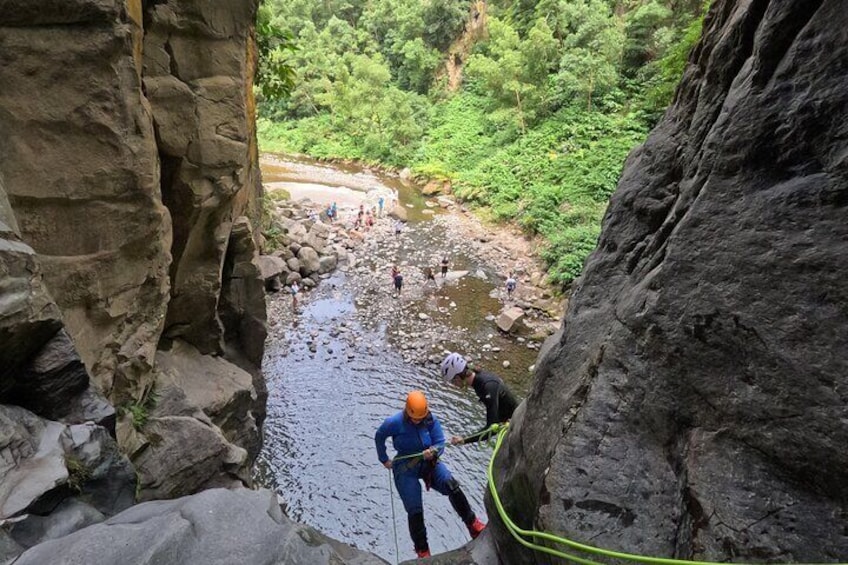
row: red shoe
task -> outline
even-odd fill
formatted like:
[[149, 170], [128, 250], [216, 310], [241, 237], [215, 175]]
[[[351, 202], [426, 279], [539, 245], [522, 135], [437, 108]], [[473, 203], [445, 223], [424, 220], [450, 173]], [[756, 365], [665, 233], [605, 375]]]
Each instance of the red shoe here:
[[472, 539], [476, 539], [485, 528], [486, 524], [482, 523], [476, 516], [474, 520], [471, 524], [467, 525], [469, 533]]
[[429, 550], [416, 550], [417, 557], [420, 558], [426, 558], [431, 556], [431, 554]]

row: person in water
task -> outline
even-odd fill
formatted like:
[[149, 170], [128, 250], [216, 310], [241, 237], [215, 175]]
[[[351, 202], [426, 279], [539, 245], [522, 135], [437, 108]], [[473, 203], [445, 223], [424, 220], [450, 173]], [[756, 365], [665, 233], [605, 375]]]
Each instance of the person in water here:
[[[422, 391], [413, 391], [408, 394], [404, 410], [386, 418], [376, 431], [375, 441], [378, 458], [382, 465], [393, 472], [394, 482], [408, 516], [408, 528], [418, 558], [430, 556], [426, 527], [424, 520], [421, 484], [422, 479], [427, 489], [431, 487], [442, 495], [448, 496], [451, 505], [465, 524], [472, 539], [478, 537], [485, 527], [473, 511], [459, 483], [452, 475], [446, 465], [439, 460], [445, 446], [445, 437], [438, 419], [429, 411], [426, 397]], [[390, 437], [397, 454], [395, 460], [389, 459], [386, 448], [386, 439]], [[420, 453], [421, 456], [397, 460], [397, 458]]]
[[449, 264], [447, 256], [443, 256], [442, 260], [441, 261], [441, 275], [443, 279], [446, 278], [448, 270], [448, 266]]
[[509, 421], [518, 405], [518, 401], [501, 378], [493, 374], [480, 370], [473, 370], [462, 356], [457, 353], [449, 353], [441, 363], [441, 374], [443, 379], [450, 384], [463, 388], [471, 386], [486, 409], [486, 425], [479, 431], [463, 439], [454, 435], [450, 440], [453, 445], [473, 443], [481, 440], [492, 425]]

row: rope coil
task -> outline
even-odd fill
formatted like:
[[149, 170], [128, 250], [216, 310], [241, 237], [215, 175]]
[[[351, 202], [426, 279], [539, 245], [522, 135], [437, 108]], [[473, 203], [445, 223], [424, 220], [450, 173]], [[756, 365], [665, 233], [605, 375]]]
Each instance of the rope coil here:
[[[565, 559], [583, 565], [604, 565], [603, 563], [574, 555], [529, 541], [524, 538], [535, 538], [566, 546], [583, 552], [610, 558], [657, 565], [728, 565], [725, 563], [665, 558], [639, 555], [615, 551], [583, 544], [570, 539], [543, 532], [522, 529], [514, 523], [505, 510], [495, 485], [494, 474], [494, 462], [509, 428], [506, 422], [498, 434], [494, 450], [487, 469], [487, 476], [489, 489], [501, 520], [515, 539], [522, 545], [530, 549]], [[744, 565], [735, 562], [733, 565]]]

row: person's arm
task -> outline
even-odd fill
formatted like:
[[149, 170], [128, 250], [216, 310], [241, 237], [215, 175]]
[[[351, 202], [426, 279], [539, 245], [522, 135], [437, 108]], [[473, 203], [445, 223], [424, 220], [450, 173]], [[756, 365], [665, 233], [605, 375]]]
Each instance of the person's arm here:
[[484, 398], [483, 402], [486, 407], [486, 425], [480, 430], [470, 436], [461, 443], [468, 444], [478, 442], [485, 436], [487, 431], [493, 424], [498, 423], [499, 399], [499, 391], [500, 385], [493, 381], [486, 385]]
[[384, 465], [389, 459], [386, 448], [386, 439], [392, 434], [393, 426], [392, 418], [386, 418], [378, 428], [375, 435], [375, 443], [379, 461]]

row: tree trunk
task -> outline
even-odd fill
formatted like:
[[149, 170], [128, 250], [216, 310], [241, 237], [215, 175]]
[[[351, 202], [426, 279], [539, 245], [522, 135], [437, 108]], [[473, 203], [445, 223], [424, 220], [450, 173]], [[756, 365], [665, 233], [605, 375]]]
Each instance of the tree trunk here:
[[522, 105], [519, 90], [516, 88], [515, 93], [517, 104], [517, 108], [519, 113], [519, 117], [521, 128], [522, 136], [526, 131], [526, 126], [524, 118], [523, 113]]

